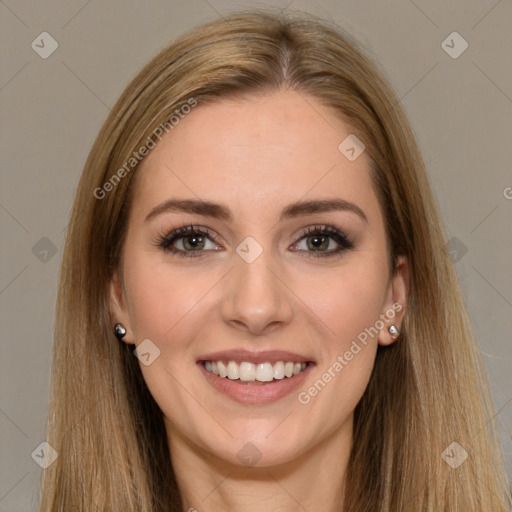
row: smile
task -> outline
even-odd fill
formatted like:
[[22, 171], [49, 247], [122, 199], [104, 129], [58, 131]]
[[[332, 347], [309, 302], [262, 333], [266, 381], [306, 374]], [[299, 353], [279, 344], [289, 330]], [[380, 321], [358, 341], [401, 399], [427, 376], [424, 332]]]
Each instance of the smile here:
[[301, 354], [280, 350], [264, 351], [230, 350], [201, 355], [196, 361], [197, 366], [207, 382], [215, 392], [241, 404], [262, 405], [277, 401], [291, 395], [302, 385], [317, 365], [311, 355]]
[[271, 382], [274, 380], [281, 380], [285, 378], [290, 378], [300, 373], [306, 369], [308, 362], [296, 363], [289, 361], [278, 361], [273, 364], [269, 362], [264, 362], [255, 364], [251, 362], [245, 361], [237, 362], [232, 360], [226, 361], [219, 360], [217, 361], [204, 361], [204, 366], [206, 370], [217, 376], [235, 381], [238, 380], [245, 382]]

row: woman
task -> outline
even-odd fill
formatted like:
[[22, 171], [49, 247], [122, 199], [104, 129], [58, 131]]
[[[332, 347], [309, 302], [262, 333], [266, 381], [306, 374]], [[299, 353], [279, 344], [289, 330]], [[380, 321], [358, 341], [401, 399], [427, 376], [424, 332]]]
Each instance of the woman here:
[[157, 55], [127, 87], [106, 121], [90, 153], [77, 191], [65, 250], [58, 301], [48, 440], [59, 456], [44, 474], [41, 510], [170, 511], [268, 510], [379, 511], [506, 511], [511, 503], [492, 420], [494, 414], [478, 351], [445, 244], [445, 236], [417, 145], [396, 97], [378, 71], [350, 39], [317, 18], [255, 11], [235, 14], [195, 29]]

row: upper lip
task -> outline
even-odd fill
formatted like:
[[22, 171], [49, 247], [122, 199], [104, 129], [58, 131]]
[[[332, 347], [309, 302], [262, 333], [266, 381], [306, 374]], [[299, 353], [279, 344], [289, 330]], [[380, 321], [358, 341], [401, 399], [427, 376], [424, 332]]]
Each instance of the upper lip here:
[[226, 350], [207, 354], [199, 357], [197, 361], [217, 361], [222, 360], [243, 361], [250, 362], [255, 364], [268, 362], [273, 363], [280, 361], [299, 363], [306, 362], [313, 362], [312, 358], [310, 357], [295, 353], [280, 350], [262, 351], [254, 352], [242, 349], [238, 349], [236, 350]]

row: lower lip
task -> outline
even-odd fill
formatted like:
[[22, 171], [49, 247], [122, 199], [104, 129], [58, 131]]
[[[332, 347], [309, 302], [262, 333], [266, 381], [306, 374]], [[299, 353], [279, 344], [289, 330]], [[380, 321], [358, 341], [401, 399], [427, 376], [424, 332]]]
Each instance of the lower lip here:
[[218, 376], [208, 371], [200, 361], [197, 364], [208, 382], [216, 389], [237, 402], [247, 404], [264, 404], [276, 401], [290, 394], [299, 387], [315, 365], [311, 363], [300, 373], [291, 377], [285, 377], [280, 380], [276, 380], [263, 384], [253, 384], [236, 380], [232, 380]]

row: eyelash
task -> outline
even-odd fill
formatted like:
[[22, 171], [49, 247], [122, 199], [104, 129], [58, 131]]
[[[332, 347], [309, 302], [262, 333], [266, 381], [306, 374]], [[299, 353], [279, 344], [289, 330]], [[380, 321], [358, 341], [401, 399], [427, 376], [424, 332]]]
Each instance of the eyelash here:
[[[155, 245], [161, 248], [164, 252], [168, 252], [183, 257], [203, 257], [207, 251], [185, 251], [174, 248], [172, 244], [176, 241], [183, 238], [194, 235], [202, 235], [207, 237], [216, 244], [215, 237], [212, 232], [206, 228], [191, 225], [178, 228], [167, 234], [162, 234], [158, 235]], [[349, 239], [345, 233], [334, 227], [329, 225], [316, 225], [308, 228], [301, 235], [296, 244], [311, 235], [322, 235], [327, 236], [335, 240], [339, 245], [337, 249], [326, 252], [318, 251], [310, 251], [296, 250], [299, 254], [305, 252], [310, 254], [301, 256], [314, 258], [321, 257], [330, 257], [337, 256], [346, 250], [354, 248], [354, 244]]]

